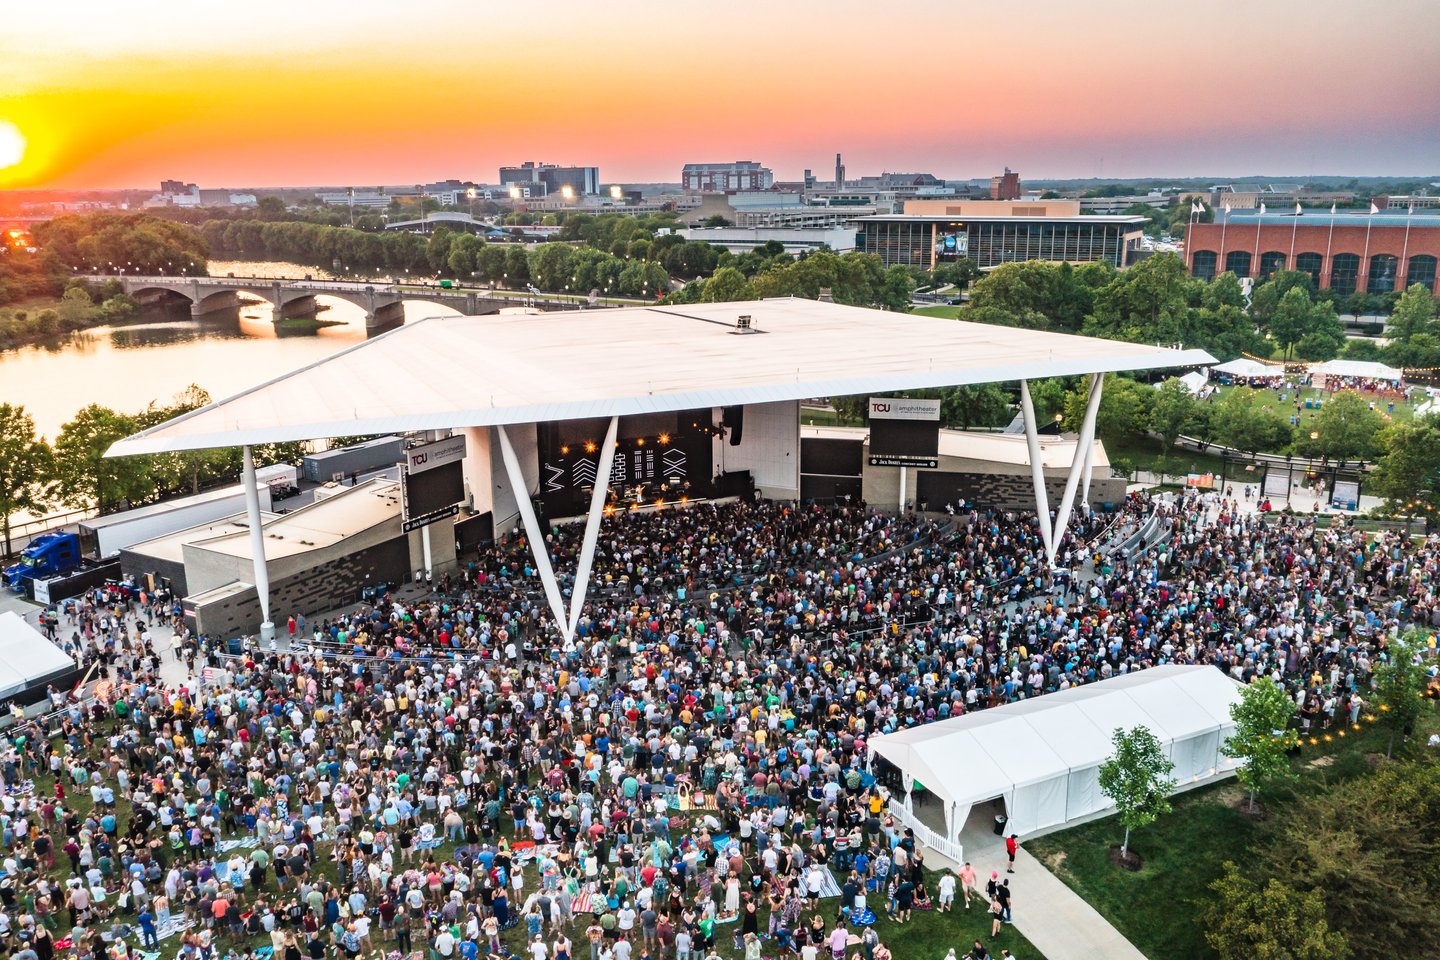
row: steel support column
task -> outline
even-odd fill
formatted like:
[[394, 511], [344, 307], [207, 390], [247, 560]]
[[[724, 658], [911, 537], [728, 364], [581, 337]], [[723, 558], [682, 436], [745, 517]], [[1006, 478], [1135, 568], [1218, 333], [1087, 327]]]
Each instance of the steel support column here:
[[615, 451], [619, 416], [613, 416], [609, 424], [604, 442], [598, 453], [597, 470], [588, 513], [582, 546], [576, 569], [566, 639], [573, 641], [582, 609], [588, 592], [589, 579], [603, 514]]
[[1037, 519], [1043, 544], [1048, 555], [1053, 555], [1051, 523], [1049, 513], [1048, 497], [1045, 484], [1043, 463], [1040, 452], [1033, 404], [1027, 380], [1021, 380], [1021, 407], [1027, 442], [1036, 506]]
[[242, 476], [252, 559], [253, 577], [262, 618], [260, 630], [261, 641], [268, 643], [274, 636], [274, 626], [270, 613], [268, 571], [256, 473], [252, 449], [248, 444], [242, 447]]
[[554, 573], [543, 532], [540, 528], [530, 498], [528, 486], [504, 425], [498, 425], [497, 430], [504, 464], [531, 549], [549, 604], [556, 627], [563, 635], [567, 625], [562, 597]]
[[1063, 495], [1056, 516], [1052, 539], [1048, 552], [1049, 561], [1053, 568], [1060, 544], [1064, 537], [1073, 506], [1079, 478], [1088, 457], [1087, 453], [1094, 441], [1095, 423], [1101, 399], [1104, 373], [1092, 374], [1091, 386], [1087, 406]]

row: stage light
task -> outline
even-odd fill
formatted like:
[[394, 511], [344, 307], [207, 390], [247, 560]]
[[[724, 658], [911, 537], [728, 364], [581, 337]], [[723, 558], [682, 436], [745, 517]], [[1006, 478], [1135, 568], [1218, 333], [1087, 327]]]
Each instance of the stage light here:
[[643, 447], [645, 443], [645, 439], [642, 437], [641, 438], [637, 438], [636, 442], [638, 447]]
[[560, 451], [562, 455], [568, 455], [569, 451], [568, 445], [561, 445]]
[[665, 445], [670, 442], [670, 438], [668, 434], [663, 434], [663, 433], [658, 436], [658, 441], [661, 445]]
[[598, 446], [592, 441], [586, 441], [584, 448], [586, 453], [594, 453]]

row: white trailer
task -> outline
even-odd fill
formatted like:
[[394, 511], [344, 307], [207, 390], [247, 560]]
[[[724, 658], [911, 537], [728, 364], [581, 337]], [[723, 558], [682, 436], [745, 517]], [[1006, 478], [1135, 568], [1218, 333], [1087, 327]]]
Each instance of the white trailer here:
[[299, 489], [300, 470], [297, 465], [279, 463], [256, 469], [257, 484], [270, 488], [272, 500], [282, 500], [294, 495]]
[[[191, 496], [86, 520], [79, 525], [82, 554], [98, 560], [118, 555], [121, 549], [156, 537], [246, 512], [243, 485], [235, 485]], [[258, 487], [261, 511], [271, 511], [272, 487], [262, 482]]]

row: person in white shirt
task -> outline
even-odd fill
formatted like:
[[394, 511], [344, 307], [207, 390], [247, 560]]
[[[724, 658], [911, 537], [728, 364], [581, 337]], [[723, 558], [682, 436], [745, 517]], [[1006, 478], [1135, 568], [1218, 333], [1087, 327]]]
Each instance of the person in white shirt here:
[[938, 884], [938, 903], [937, 908], [938, 912], [949, 912], [953, 904], [956, 888], [956, 877], [948, 871], [942, 874]]

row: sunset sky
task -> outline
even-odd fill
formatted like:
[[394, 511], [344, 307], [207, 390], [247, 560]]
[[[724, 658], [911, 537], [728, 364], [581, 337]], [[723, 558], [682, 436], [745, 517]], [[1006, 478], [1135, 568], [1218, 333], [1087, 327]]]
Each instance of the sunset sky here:
[[0, 15], [0, 163], [4, 163], [7, 120], [26, 140], [23, 160], [0, 170], [0, 187], [152, 187], [166, 177], [211, 187], [409, 183], [452, 177], [493, 183], [498, 165], [530, 159], [597, 165], [607, 181], [677, 180], [684, 161], [761, 160], [781, 179], [798, 179], [805, 166], [827, 179], [840, 150], [851, 174], [919, 169], [950, 177], [990, 176], [1007, 164], [1027, 177], [1440, 174], [1440, 1], [1269, 0], [1209, 3], [1048, 0], [722, 0], [619, 0], [591, 2], [251, 0], [243, 5], [215, 0], [7, 2]]

